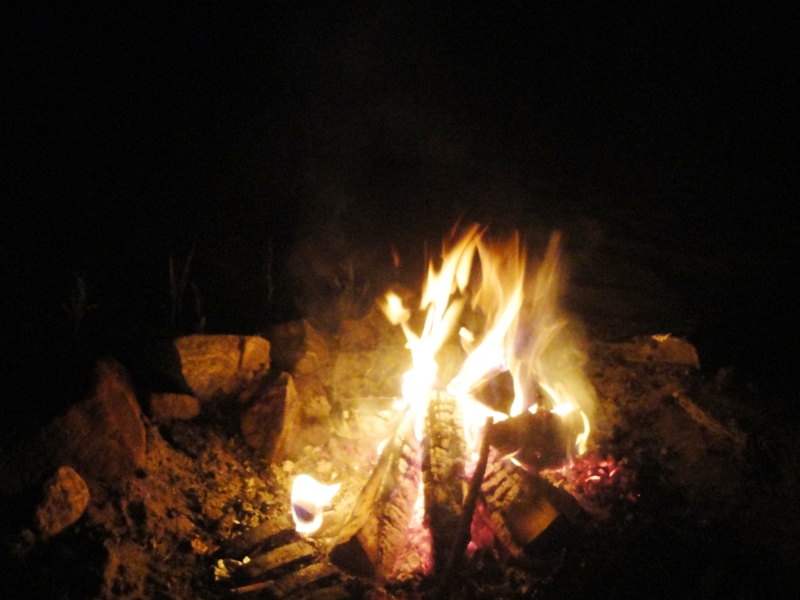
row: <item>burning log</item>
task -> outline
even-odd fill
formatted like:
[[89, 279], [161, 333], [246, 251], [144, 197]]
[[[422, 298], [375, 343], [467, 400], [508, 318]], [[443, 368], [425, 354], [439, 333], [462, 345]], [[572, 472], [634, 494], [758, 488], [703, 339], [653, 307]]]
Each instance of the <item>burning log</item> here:
[[463, 418], [456, 399], [448, 393], [434, 393], [429, 404], [426, 421], [427, 436], [423, 449], [423, 475], [426, 521], [431, 533], [435, 570], [443, 569], [459, 523], [463, 499], [464, 455], [466, 447], [463, 430]]
[[538, 470], [563, 464], [569, 456], [571, 446], [582, 424], [579, 416], [574, 412], [565, 415], [561, 415], [547, 411], [540, 410], [535, 413], [525, 412], [493, 425], [488, 431], [489, 443], [503, 455], [513, 455], [518, 462]]
[[498, 412], [509, 415], [515, 396], [513, 375], [507, 370], [503, 370], [498, 372], [493, 372], [476, 383], [469, 389], [469, 395], [476, 400]]
[[[444, 572], [440, 581], [435, 597], [445, 599], [452, 596], [454, 583], [465, 552], [470, 541], [471, 527], [474, 513], [477, 503], [488, 460], [490, 446], [489, 444], [488, 435], [484, 434], [479, 459], [474, 472], [464, 504], [463, 510], [459, 524], [455, 542], [450, 551]], [[488, 432], [494, 418], [488, 416], [485, 426], [484, 431]]]
[[377, 464], [357, 500], [353, 511], [330, 555], [331, 562], [350, 573], [373, 577], [384, 578], [391, 572], [398, 551], [404, 539], [407, 526], [411, 518], [419, 487], [420, 478], [419, 447], [413, 433], [414, 417], [410, 411], [399, 424], [386, 445]]
[[495, 535], [508, 552], [514, 556], [522, 555], [524, 548], [534, 540], [551, 525], [559, 515], [559, 511], [553, 506], [540, 486], [534, 485], [533, 476], [522, 469], [500, 459], [499, 454], [493, 452], [481, 490], [485, 503], [490, 526]]

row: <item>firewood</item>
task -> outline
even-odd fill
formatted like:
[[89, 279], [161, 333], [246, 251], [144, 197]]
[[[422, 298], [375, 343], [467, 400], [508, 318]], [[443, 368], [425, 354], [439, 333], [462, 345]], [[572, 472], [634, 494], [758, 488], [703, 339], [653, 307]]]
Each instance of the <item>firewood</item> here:
[[740, 450], [744, 450], [747, 444], [747, 435], [741, 431], [734, 425], [726, 427], [712, 416], [703, 410], [689, 398], [686, 395], [675, 392], [673, 395], [677, 402], [696, 423], [705, 428], [711, 433], [718, 438], [726, 438], [733, 442]]
[[469, 393], [471, 397], [496, 411], [509, 415], [515, 396], [513, 377], [509, 371], [504, 370], [492, 374], [480, 380], [470, 388]]
[[484, 481], [481, 489], [492, 530], [498, 540], [513, 557], [522, 555], [525, 547], [539, 536], [559, 516], [559, 512], [549, 500], [538, 485], [534, 483], [534, 476], [522, 469], [500, 459], [499, 453], [492, 452]]
[[268, 519], [257, 526], [246, 531], [224, 543], [220, 552], [224, 556], [241, 558], [259, 548], [273, 548], [290, 542], [298, 536], [290, 515], [284, 512], [278, 512], [271, 515]]
[[434, 393], [429, 404], [426, 421], [426, 435], [423, 447], [423, 476], [426, 522], [431, 532], [435, 571], [443, 569], [458, 526], [463, 498], [464, 457], [465, 445], [462, 414], [455, 398], [445, 393]]
[[352, 513], [330, 554], [331, 561], [344, 570], [356, 574], [383, 579], [391, 572], [398, 551], [405, 537], [405, 531], [410, 520], [418, 492], [420, 479], [419, 446], [413, 433], [414, 415], [409, 412], [394, 431], [368, 481], [360, 493]]
[[563, 489], [556, 487], [549, 481], [540, 475], [526, 472], [525, 479], [531, 487], [535, 494], [540, 494], [554, 507], [561, 517], [565, 518], [567, 522], [574, 524], [580, 524], [585, 523], [589, 515], [581, 506], [574, 496]]
[[319, 584], [335, 577], [338, 573], [337, 569], [329, 563], [319, 561], [279, 579], [260, 582], [231, 589], [232, 593], [238, 595], [264, 591], [271, 597], [278, 598], [283, 598], [313, 584]]
[[239, 573], [245, 577], [252, 579], [257, 579], [273, 572], [300, 564], [311, 562], [315, 554], [315, 547], [303, 539], [290, 544], [282, 546], [253, 558], [239, 569]]
[[[488, 436], [485, 432], [482, 442], [479, 459], [474, 472], [464, 504], [455, 541], [450, 550], [444, 572], [441, 577], [435, 597], [441, 600], [445, 600], [453, 595], [457, 574], [462, 563], [464, 554], [470, 541], [471, 528], [472, 522], [488, 460], [490, 446], [488, 442]], [[490, 416], [486, 421], [484, 429], [487, 434], [494, 418]]]
[[517, 461], [536, 470], [561, 465], [568, 459], [570, 446], [574, 441], [576, 433], [581, 431], [582, 423], [580, 418], [574, 413], [562, 416], [548, 411], [541, 410], [535, 413], [524, 412], [519, 415], [494, 424], [490, 429], [488, 435], [490, 444], [504, 455], [513, 454]]

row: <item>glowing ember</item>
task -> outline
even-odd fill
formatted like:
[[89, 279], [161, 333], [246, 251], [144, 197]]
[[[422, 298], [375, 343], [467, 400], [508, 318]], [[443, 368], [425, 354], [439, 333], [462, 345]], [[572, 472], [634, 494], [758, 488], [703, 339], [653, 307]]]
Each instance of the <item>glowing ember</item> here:
[[325, 485], [318, 482], [308, 475], [302, 474], [294, 479], [291, 494], [291, 508], [296, 530], [300, 533], [307, 534], [317, 531], [322, 523], [324, 507], [329, 504], [340, 488], [342, 484]]

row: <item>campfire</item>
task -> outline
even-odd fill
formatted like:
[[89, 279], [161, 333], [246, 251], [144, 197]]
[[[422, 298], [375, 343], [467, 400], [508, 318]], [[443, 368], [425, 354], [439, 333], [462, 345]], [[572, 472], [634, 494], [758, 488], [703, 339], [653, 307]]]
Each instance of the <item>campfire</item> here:
[[22, 561], [51, 561], [52, 549], [76, 536], [93, 551], [100, 575], [87, 597], [244, 597], [293, 598], [522, 596], [547, 586], [562, 572], [579, 572], [587, 563], [567, 552], [572, 538], [593, 539], [599, 553], [611, 552], [607, 530], [623, 531], [649, 503], [670, 493], [647, 478], [655, 463], [661, 481], [673, 481], [689, 500], [674, 512], [707, 520], [735, 496], [748, 438], [732, 420], [724, 424], [693, 400], [690, 387], [699, 367], [696, 351], [687, 341], [661, 333], [622, 342], [588, 342], [560, 304], [563, 283], [560, 234], [553, 234], [539, 256], [529, 257], [517, 233], [501, 239], [477, 225], [449, 234], [418, 292], [392, 286], [363, 319], [342, 322], [335, 335], [316, 330], [307, 320], [278, 325], [262, 336], [194, 335], [171, 340], [144, 370], [176, 383], [138, 398], [126, 367], [111, 359], [97, 363], [93, 392], [46, 428], [52, 462], [58, 469], [45, 486], [33, 523], [13, 540]]
[[[541, 475], [547, 470], [566, 470], [587, 451], [595, 394], [582, 369], [584, 360], [575, 339], [567, 333], [567, 320], [558, 307], [559, 263], [559, 234], [553, 234], [542, 261], [533, 269], [526, 264], [526, 255], [516, 234], [507, 240], [493, 241], [477, 224], [445, 244], [440, 258], [431, 261], [418, 307], [408, 306], [396, 291], [390, 291], [380, 300], [380, 309], [391, 324], [402, 329], [412, 362], [391, 405], [390, 432], [376, 447], [377, 459], [348, 516], [327, 528], [329, 562], [347, 573], [381, 582], [420, 576], [435, 580], [439, 597], [447, 596], [455, 589], [457, 574], [466, 553], [496, 547], [516, 558], [564, 512], [570, 520], [578, 518], [581, 510], [573, 498], [554, 487]], [[323, 485], [304, 472], [293, 479], [291, 507], [297, 532], [313, 537], [323, 523], [324, 508], [336, 495], [341, 484]], [[251, 584], [240, 589], [251, 592], [261, 584]]]

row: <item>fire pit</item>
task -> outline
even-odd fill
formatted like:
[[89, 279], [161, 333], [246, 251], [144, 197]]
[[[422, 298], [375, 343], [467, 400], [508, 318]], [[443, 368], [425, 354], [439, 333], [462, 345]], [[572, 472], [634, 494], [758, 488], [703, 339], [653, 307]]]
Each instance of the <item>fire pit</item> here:
[[[431, 261], [421, 294], [394, 287], [363, 319], [343, 322], [335, 333], [322, 332], [306, 321], [277, 326], [263, 336], [190, 336], [167, 343], [146, 368], [167, 383], [144, 398], [124, 366], [110, 359], [97, 364], [93, 392], [46, 428], [50, 480], [19, 486], [16, 504], [32, 514], [7, 529], [8, 564], [22, 573], [23, 595], [105, 598], [333, 598], [590, 597], [624, 597], [658, 593], [669, 582], [675, 595], [727, 593], [734, 586], [727, 579], [742, 561], [759, 561], [759, 542], [783, 540], [767, 518], [779, 504], [753, 475], [753, 437], [739, 423], [754, 417], [702, 378], [696, 351], [687, 341], [659, 332], [622, 341], [588, 339], [560, 307], [560, 237], [554, 234], [541, 260], [529, 262], [518, 236], [498, 241], [475, 225], [448, 240], [440, 256]], [[723, 545], [747, 539], [747, 553], [738, 556]], [[748, 511], [749, 528], [732, 527], [738, 511]], [[19, 450], [15, 465], [40, 455]], [[766, 575], [783, 574], [784, 565], [772, 565]], [[40, 490], [40, 498], [29, 500], [30, 489]], [[686, 551], [700, 555], [687, 565]]]

